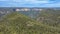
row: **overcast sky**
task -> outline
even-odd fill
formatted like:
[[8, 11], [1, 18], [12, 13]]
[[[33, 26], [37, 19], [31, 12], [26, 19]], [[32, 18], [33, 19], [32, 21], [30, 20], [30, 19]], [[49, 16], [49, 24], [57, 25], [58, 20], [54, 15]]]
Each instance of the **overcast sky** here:
[[60, 7], [60, 0], [0, 0], [0, 7]]

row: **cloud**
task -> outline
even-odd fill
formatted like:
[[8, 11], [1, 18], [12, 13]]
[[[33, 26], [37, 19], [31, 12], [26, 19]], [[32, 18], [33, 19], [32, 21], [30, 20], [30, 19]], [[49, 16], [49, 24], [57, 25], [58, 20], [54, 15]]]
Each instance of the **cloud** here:
[[50, 3], [49, 0], [12, 0], [15, 2], [19, 2], [20, 4], [20, 2], [25, 3]]
[[58, 0], [0, 0], [0, 4], [2, 4], [0, 6], [7, 6], [8, 7], [9, 6], [14, 7], [18, 6], [16, 7], [60, 7], [60, 1]]
[[50, 0], [0, 0], [1, 1], [7, 1], [12, 2], [23, 3], [52, 3], [54, 1]]

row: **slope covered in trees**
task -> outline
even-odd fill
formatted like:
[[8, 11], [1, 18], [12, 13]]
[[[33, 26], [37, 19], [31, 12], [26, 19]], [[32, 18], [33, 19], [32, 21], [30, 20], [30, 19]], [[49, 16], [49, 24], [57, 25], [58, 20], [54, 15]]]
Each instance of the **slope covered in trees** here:
[[12, 14], [7, 15], [3, 18], [4, 19], [0, 21], [0, 34], [60, 34], [60, 28], [56, 27], [58, 28], [50, 26], [49, 26], [41, 23], [29, 18], [29, 17], [26, 16], [16, 12], [14, 13], [10, 13]]
[[56, 10], [50, 9], [45, 9], [47, 10], [42, 10], [37, 18], [37, 20], [43, 22], [45, 24], [56, 27], [60, 27], [60, 10]]

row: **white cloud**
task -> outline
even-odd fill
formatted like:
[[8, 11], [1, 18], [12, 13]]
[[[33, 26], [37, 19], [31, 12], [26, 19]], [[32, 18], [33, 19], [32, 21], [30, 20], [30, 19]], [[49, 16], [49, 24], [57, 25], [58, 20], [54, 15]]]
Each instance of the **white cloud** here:
[[50, 3], [49, 0], [0, 0], [1, 1], [8, 1], [12, 2], [23, 3]]
[[44, 1], [32, 0], [26, 0], [26, 2], [33, 3], [49, 3], [49, 2], [44, 0]]
[[38, 3], [40, 4], [47, 3], [53, 3], [55, 1], [45, 0], [12, 0], [15, 2], [24, 4], [23, 3], [35, 4], [39, 4]]
[[9, 3], [9, 6], [32, 6], [30, 7], [34, 6], [33, 7], [35, 6], [42, 7], [40, 6], [45, 7], [50, 7], [54, 6], [52, 7], [56, 6], [60, 6], [60, 2], [58, 3], [57, 1], [55, 4], [55, 1], [47, 0], [0, 0], [1, 1], [8, 1], [8, 3], [6, 3], [3, 5], [7, 4], [6, 7]]

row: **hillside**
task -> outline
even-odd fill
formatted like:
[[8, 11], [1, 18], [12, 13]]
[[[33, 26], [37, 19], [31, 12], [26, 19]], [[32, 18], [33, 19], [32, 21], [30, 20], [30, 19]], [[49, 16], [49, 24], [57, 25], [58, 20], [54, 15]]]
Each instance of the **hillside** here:
[[46, 9], [47, 10], [42, 10], [37, 18], [37, 20], [45, 24], [56, 27], [60, 27], [60, 10], [58, 10]]
[[60, 34], [60, 28], [58, 28], [46, 25], [41, 23], [29, 18], [30, 17], [28, 17], [17, 12], [13, 12], [15, 13], [12, 13], [8, 15], [7, 15], [3, 18], [4, 19], [0, 21], [0, 34]]

